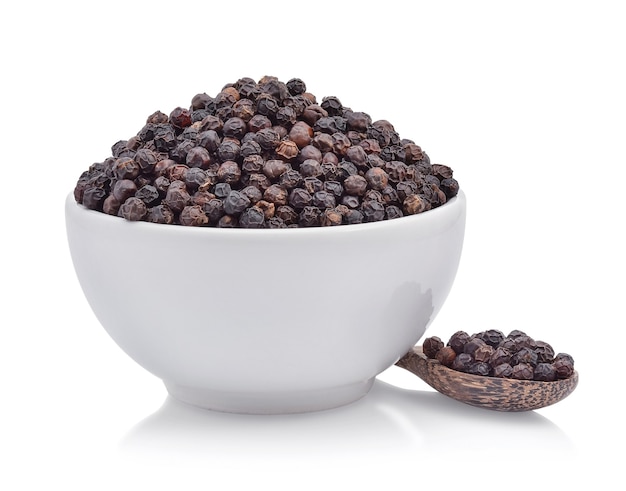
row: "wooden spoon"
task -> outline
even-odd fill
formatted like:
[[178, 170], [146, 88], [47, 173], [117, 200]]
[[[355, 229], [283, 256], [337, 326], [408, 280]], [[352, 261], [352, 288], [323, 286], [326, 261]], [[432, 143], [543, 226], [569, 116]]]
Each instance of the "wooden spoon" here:
[[578, 374], [575, 370], [572, 376], [566, 379], [549, 382], [500, 378], [468, 374], [446, 367], [436, 360], [427, 358], [423, 353], [421, 346], [415, 346], [395, 364], [415, 374], [436, 390], [445, 395], [464, 403], [475, 406], [500, 411], [516, 412], [532, 410], [551, 405], [565, 398], [576, 388], [578, 381]]

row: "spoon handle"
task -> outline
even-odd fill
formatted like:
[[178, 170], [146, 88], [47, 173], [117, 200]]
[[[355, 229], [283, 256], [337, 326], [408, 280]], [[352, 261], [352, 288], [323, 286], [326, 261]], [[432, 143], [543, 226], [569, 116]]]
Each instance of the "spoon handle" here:
[[423, 353], [421, 346], [413, 346], [396, 364], [396, 365], [416, 375], [429, 385], [439, 391], [437, 380], [437, 377], [433, 373], [433, 364], [428, 362], [427, 358]]

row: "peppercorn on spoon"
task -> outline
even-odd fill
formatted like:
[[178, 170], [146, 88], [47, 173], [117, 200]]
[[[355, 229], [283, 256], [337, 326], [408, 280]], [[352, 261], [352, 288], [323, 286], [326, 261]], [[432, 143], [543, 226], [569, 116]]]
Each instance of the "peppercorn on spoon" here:
[[434, 359], [429, 359], [424, 354], [421, 346], [415, 346], [395, 364], [416, 375], [439, 392], [458, 401], [474, 406], [494, 410], [510, 412], [528, 411], [548, 406], [560, 401], [572, 393], [578, 383], [578, 374], [575, 370], [573, 375], [566, 379], [550, 381], [521, 380], [491, 377], [469, 374], [449, 368]]

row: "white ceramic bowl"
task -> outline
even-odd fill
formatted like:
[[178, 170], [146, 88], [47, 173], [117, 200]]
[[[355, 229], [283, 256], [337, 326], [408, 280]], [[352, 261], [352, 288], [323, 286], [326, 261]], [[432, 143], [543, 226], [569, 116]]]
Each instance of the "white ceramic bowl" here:
[[163, 380], [171, 396], [191, 404], [222, 411], [252, 413], [286, 413], [326, 409], [346, 404], [365, 396], [377, 375], [392, 365], [420, 339], [441, 308], [453, 284], [462, 251], [467, 207], [463, 192], [443, 206], [418, 215], [374, 223], [302, 229], [258, 230], [199, 228], [128, 221], [78, 206], [71, 193], [66, 199], [66, 225], [72, 260], [84, 294], [101, 324], [120, 347], [141, 366]]

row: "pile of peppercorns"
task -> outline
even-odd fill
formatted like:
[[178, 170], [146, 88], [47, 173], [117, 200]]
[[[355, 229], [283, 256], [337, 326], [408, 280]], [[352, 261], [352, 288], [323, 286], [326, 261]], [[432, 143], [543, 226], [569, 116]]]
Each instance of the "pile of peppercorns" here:
[[441, 364], [458, 371], [476, 375], [525, 380], [550, 381], [570, 378], [574, 372], [574, 359], [566, 353], [556, 353], [548, 343], [535, 340], [520, 330], [513, 330], [506, 337], [500, 330], [488, 330], [476, 334], [470, 335], [464, 331], [459, 331], [453, 334], [445, 346], [441, 339], [435, 336], [424, 339], [422, 348], [425, 355], [429, 358], [438, 360]]
[[272, 228], [326, 226], [378, 221], [416, 214], [438, 207], [457, 194], [459, 186], [448, 166], [431, 163], [425, 152], [411, 140], [402, 139], [387, 120], [373, 121], [368, 114], [345, 107], [336, 96], [324, 97], [319, 104], [300, 79], [294, 78], [285, 83], [267, 75], [257, 82], [247, 77], [228, 84], [213, 98], [205, 93], [194, 95], [189, 108], [175, 108], [169, 115], [158, 111], [148, 117], [146, 123], [136, 135], [112, 145], [112, 156], [91, 166], [79, 178], [74, 191], [76, 201], [90, 209], [136, 221], [193, 226]]

